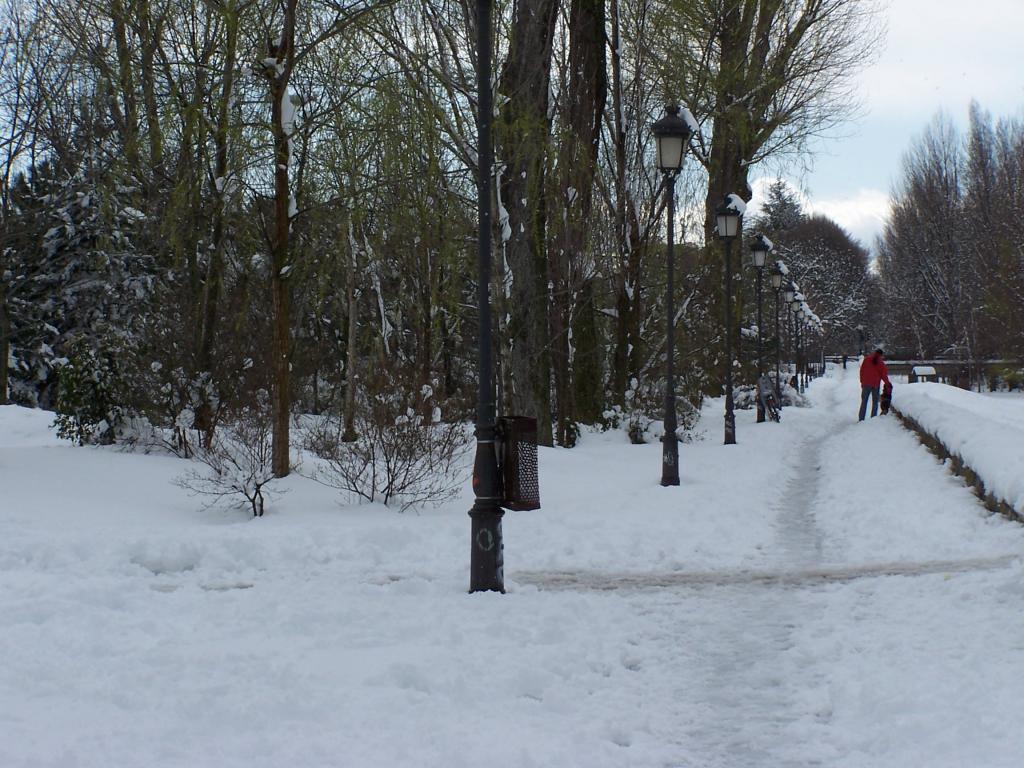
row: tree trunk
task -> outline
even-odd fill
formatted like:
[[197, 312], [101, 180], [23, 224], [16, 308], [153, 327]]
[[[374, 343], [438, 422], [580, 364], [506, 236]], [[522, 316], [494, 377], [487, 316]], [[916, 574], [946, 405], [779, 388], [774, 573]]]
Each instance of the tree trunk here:
[[349, 272], [346, 291], [347, 323], [344, 408], [343, 409], [344, 429], [342, 438], [343, 442], [354, 442], [357, 438], [355, 427], [355, 397], [356, 383], [355, 379], [357, 324], [357, 305], [355, 295], [355, 283], [357, 272], [356, 245], [351, 222], [348, 222], [348, 234]]
[[579, 292], [575, 307], [572, 328], [575, 348], [573, 366], [573, 401], [576, 408], [576, 419], [587, 424], [594, 424], [600, 419], [603, 409], [604, 394], [603, 389], [604, 380], [602, 362], [603, 345], [597, 322], [597, 315], [594, 292], [594, 280], [587, 280]]
[[634, 378], [638, 378], [642, 359], [642, 347], [640, 331], [640, 309], [643, 256], [647, 246], [641, 236], [636, 206], [628, 182], [629, 170], [627, 140], [623, 95], [624, 88], [621, 57], [622, 43], [620, 31], [619, 0], [612, 0], [610, 8], [611, 40], [610, 44], [613, 147], [615, 162], [614, 197], [610, 205], [614, 208], [617, 262], [614, 283], [616, 309], [611, 384], [613, 401], [622, 407], [626, 407], [626, 394]]
[[[9, 376], [8, 362], [10, 355], [10, 320], [7, 307], [7, 294], [5, 282], [0, 278], [0, 405], [8, 404]], [[5, 266], [0, 263], [0, 272]]]
[[125, 10], [123, 0], [113, 0], [110, 13], [117, 60], [117, 86], [121, 100], [119, 103], [116, 98], [111, 100], [111, 108], [115, 121], [120, 129], [124, 150], [124, 158], [130, 172], [138, 172], [140, 166], [138, 146], [138, 110], [133, 76], [132, 53], [128, 46], [127, 35], [127, 20], [137, 9], [131, 9], [131, 14]]
[[283, 8], [282, 33], [279, 41], [270, 43], [270, 57], [276, 60], [278, 66], [266, 68], [272, 105], [272, 128], [274, 143], [274, 222], [271, 240], [272, 356], [272, 471], [276, 477], [285, 477], [290, 473], [289, 443], [291, 330], [290, 326], [289, 241], [293, 199], [289, 184], [289, 170], [291, 157], [292, 111], [288, 86], [294, 63], [294, 33], [297, 0], [287, 0]]
[[[215, 187], [213, 191], [212, 232], [212, 245], [204, 283], [199, 343], [195, 367], [198, 372], [212, 372], [214, 343], [220, 312], [220, 296], [223, 283], [224, 260], [227, 241], [226, 210], [230, 187], [228, 183], [228, 145], [230, 129], [230, 103], [233, 91], [238, 29], [237, 16], [226, 16], [226, 49], [222, 73], [223, 85], [217, 109], [217, 119], [213, 132], [215, 151], [214, 163]], [[203, 393], [204, 399], [196, 415], [195, 427], [204, 433], [204, 439], [209, 447], [216, 424], [212, 406]]]
[[158, 175], [162, 173], [163, 159], [163, 141], [159, 107], [156, 94], [155, 54], [162, 42], [162, 20], [158, 20], [154, 28], [150, 0], [141, 0], [138, 12], [139, 35], [142, 48], [142, 63], [141, 74], [143, 97], [149, 143], [149, 158], [150, 166]]
[[[575, 395], [584, 382], [574, 383], [574, 354], [572, 334], [577, 295], [593, 269], [587, 258], [587, 239], [590, 229], [594, 178], [606, 95], [605, 34], [604, 0], [572, 0], [569, 21], [569, 51], [559, 148], [559, 193], [550, 217], [556, 229], [549, 266], [552, 291], [551, 325], [553, 368], [555, 381], [557, 437], [559, 444], [569, 446], [575, 443], [573, 424], [579, 420]], [[593, 373], [593, 364], [600, 361], [592, 357], [588, 362]]]
[[515, 7], [508, 56], [502, 73], [499, 90], [504, 100], [496, 132], [503, 169], [501, 195], [508, 212], [508, 238], [505, 244], [507, 261], [512, 274], [509, 332], [511, 346], [512, 402], [516, 413], [537, 418], [539, 442], [544, 445], [552, 444], [550, 391], [551, 371], [548, 329], [548, 279], [546, 255], [545, 182], [547, 154], [550, 143], [550, 120], [548, 116], [552, 43], [558, 4], [556, 0], [520, 0]]

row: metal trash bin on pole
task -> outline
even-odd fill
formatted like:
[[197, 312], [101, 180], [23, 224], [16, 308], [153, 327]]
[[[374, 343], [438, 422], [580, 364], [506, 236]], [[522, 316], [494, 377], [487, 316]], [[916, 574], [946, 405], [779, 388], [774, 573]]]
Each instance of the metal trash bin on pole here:
[[499, 475], [502, 483], [502, 499], [500, 506], [509, 510], [534, 510], [540, 508], [537, 444], [537, 423], [535, 418], [519, 416], [499, 417], [497, 426]]

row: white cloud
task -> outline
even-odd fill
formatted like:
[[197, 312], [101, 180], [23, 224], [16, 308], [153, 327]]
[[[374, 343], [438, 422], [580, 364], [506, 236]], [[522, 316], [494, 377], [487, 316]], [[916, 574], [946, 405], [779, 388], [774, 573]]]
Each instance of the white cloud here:
[[[873, 251], [876, 237], [881, 234], [890, 211], [891, 200], [887, 193], [877, 189], [866, 188], [858, 189], [845, 196], [816, 199], [811, 197], [787, 180], [787, 185], [805, 212], [827, 216], [845, 229], [866, 248]], [[748, 206], [747, 216], [748, 220], [759, 215], [769, 187], [776, 179], [772, 177], [761, 177], [752, 182], [753, 197]]]
[[890, 212], [891, 200], [887, 193], [874, 189], [859, 189], [849, 197], [817, 200], [811, 200], [809, 210], [814, 213], [825, 215], [835, 221], [870, 250], [874, 249], [875, 238], [881, 234]]

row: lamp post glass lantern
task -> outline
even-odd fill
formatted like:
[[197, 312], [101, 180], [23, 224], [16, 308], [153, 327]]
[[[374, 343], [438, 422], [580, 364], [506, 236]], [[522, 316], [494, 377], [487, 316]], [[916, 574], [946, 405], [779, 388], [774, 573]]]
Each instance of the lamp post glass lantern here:
[[716, 211], [716, 228], [718, 235], [728, 243], [731, 238], [735, 238], [739, 233], [743, 209], [738, 206], [743, 206], [741, 199], [734, 194], [729, 194]]
[[665, 189], [667, 214], [666, 291], [666, 379], [664, 403], [664, 426], [661, 486], [679, 486], [677, 421], [674, 385], [674, 248], [675, 184], [682, 167], [686, 150], [693, 133], [691, 121], [680, 117], [680, 107], [673, 104], [666, 106], [665, 115], [653, 124], [652, 129], [656, 144], [656, 162], [658, 169], [662, 172]]
[[673, 173], [677, 174], [681, 171], [686, 151], [693, 133], [692, 123], [679, 114], [683, 111], [686, 117], [690, 117], [689, 110], [682, 110], [679, 105], [671, 104], [665, 107], [666, 114], [652, 125], [652, 132], [655, 138], [656, 146], [656, 166], [664, 173]]
[[769, 254], [773, 248], [773, 243], [763, 235], [758, 235], [750, 246], [753, 264], [756, 268], [761, 269], [765, 267], [767, 260]]
[[725, 293], [724, 298], [725, 332], [725, 361], [726, 365], [725, 388], [725, 415], [724, 444], [736, 444], [733, 389], [732, 330], [731, 304], [732, 298], [731, 250], [733, 241], [739, 234], [745, 205], [740, 197], [730, 193], [716, 210], [716, 227], [718, 235], [725, 243]]

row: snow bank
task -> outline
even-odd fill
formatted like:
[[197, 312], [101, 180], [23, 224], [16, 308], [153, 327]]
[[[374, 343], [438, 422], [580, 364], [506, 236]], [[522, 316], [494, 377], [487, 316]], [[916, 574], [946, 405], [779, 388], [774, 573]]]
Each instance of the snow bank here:
[[[853, 368], [811, 382], [805, 408], [785, 408], [781, 423], [755, 424], [753, 409], [736, 413], [738, 445], [723, 446], [723, 399], [705, 405], [694, 441], [679, 445], [681, 486], [660, 487], [661, 445], [631, 445], [623, 432], [584, 433], [577, 449], [540, 449], [542, 510], [510, 513], [503, 518], [507, 594], [468, 594], [471, 490], [446, 506], [402, 514], [377, 506], [349, 506], [331, 489], [293, 473], [259, 521], [246, 511], [208, 510], [171, 481], [190, 464], [171, 457], [57, 443], [48, 413], [0, 406], [0, 767], [309, 768], [600, 768], [802, 766], [869, 768], [1018, 768], [1024, 735], [1016, 719], [1024, 676], [1024, 541], [1020, 526], [990, 514], [890, 417], [856, 421], [860, 386]], [[1007, 422], [1018, 404], [989, 397]], [[926, 384], [896, 389], [908, 402]]]
[[987, 493], [1010, 506], [1019, 514], [1024, 515], [1024, 402], [990, 398], [983, 395], [943, 384], [925, 382], [901, 387], [894, 397], [894, 405], [900, 413], [912, 419], [943, 444], [950, 454], [959, 457], [981, 480]]

